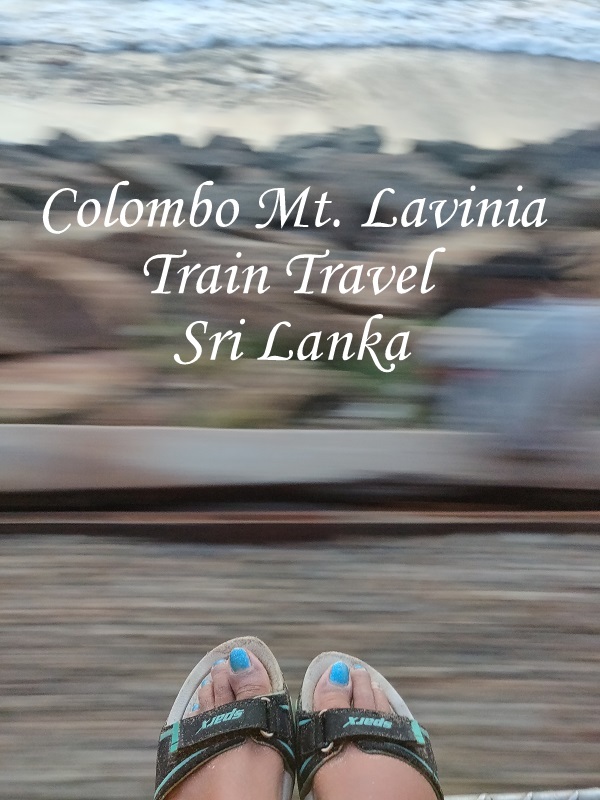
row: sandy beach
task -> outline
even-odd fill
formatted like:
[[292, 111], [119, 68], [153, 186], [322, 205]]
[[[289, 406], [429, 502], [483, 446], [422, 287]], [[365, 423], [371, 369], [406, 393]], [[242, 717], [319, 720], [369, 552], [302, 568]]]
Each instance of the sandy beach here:
[[134, 52], [94, 53], [67, 46], [36, 44], [29, 46], [4, 46], [0, 51], [0, 85], [3, 110], [0, 133], [2, 141], [34, 142], [45, 139], [53, 129], [66, 130], [86, 139], [109, 140], [166, 132], [178, 133], [191, 142], [202, 144], [215, 132], [238, 135], [254, 146], [269, 146], [286, 134], [323, 131], [342, 126], [372, 124], [381, 128], [387, 152], [407, 151], [414, 139], [450, 139], [493, 148], [506, 147], [523, 142], [548, 140], [568, 131], [592, 126], [600, 122], [600, 64], [559, 58], [411, 48], [304, 49], [276, 48], [265, 49], [217, 48], [167, 54]]

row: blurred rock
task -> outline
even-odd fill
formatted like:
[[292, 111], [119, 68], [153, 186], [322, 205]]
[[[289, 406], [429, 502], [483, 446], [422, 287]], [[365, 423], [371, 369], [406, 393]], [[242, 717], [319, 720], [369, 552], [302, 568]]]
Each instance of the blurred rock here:
[[242, 139], [237, 137], [220, 134], [215, 134], [210, 140], [204, 149], [205, 150], [220, 150], [235, 151], [239, 153], [252, 153], [253, 151], [250, 145]]
[[353, 128], [339, 128], [329, 133], [315, 134], [303, 134], [287, 136], [280, 140], [276, 148], [276, 152], [282, 152], [292, 154], [311, 149], [331, 149], [348, 153], [378, 153], [382, 144], [382, 138], [377, 127], [370, 125], [365, 125]]
[[56, 134], [55, 138], [42, 145], [27, 145], [23, 147], [34, 153], [42, 153], [48, 157], [61, 160], [85, 163], [94, 163], [98, 158], [101, 147], [90, 141], [83, 141], [64, 131], [61, 131]]
[[414, 147], [414, 153], [425, 153], [431, 155], [450, 168], [459, 176], [474, 180], [497, 175], [506, 172], [514, 166], [517, 160], [515, 153], [511, 150], [498, 150], [482, 149], [468, 144], [452, 141], [417, 141]]
[[130, 185], [126, 187], [121, 187], [118, 194], [122, 202], [127, 199], [135, 197], [148, 201], [159, 197], [163, 199], [169, 195], [172, 199], [188, 196], [192, 198], [198, 182], [188, 174], [169, 163], [158, 161], [151, 155], [139, 154], [131, 154], [118, 156], [107, 156], [101, 160], [102, 167], [117, 181], [128, 181]]
[[30, 354], [105, 347], [118, 347], [119, 333], [124, 327], [139, 324], [148, 318], [152, 304], [148, 295], [133, 277], [107, 265], [66, 255], [55, 256], [34, 251], [28, 252], [18, 251], [3, 256], [0, 263], [0, 355]]
[[560, 193], [569, 207], [565, 214], [564, 222], [568, 226], [593, 228], [600, 229], [600, 169], [596, 175], [588, 175], [587, 181], [568, 187]]
[[0, 222], [11, 221], [28, 222], [33, 226], [39, 219], [39, 215], [24, 201], [16, 197], [4, 187], [0, 189]]
[[600, 173], [600, 128], [575, 132], [549, 143], [529, 144], [515, 152], [518, 157], [517, 166], [526, 172], [530, 172], [540, 180], [541, 185], [550, 190], [587, 180], [590, 173]]
[[221, 135], [215, 135], [205, 147], [187, 151], [178, 158], [174, 159], [174, 163], [206, 179], [215, 181], [224, 180], [236, 173], [236, 168], [252, 166], [258, 166], [261, 162], [260, 158], [245, 141], [236, 137]]
[[[46, 203], [48, 199], [57, 189], [56, 183], [38, 176], [31, 176], [27, 174], [21, 174], [11, 170], [9, 174], [1, 174], [0, 178], [3, 184], [2, 188], [4, 194], [10, 197], [10, 203], [15, 202], [16, 210], [25, 207], [40, 213], [37, 214], [37, 221], [41, 223], [41, 213]], [[58, 210], [73, 210], [73, 196], [62, 194], [57, 197], [54, 207]], [[4, 219], [14, 219], [8, 207], [5, 211]]]

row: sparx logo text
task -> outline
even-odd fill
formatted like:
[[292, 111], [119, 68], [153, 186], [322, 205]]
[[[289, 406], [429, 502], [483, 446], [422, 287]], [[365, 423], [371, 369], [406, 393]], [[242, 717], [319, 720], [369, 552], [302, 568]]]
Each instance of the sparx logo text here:
[[234, 709], [229, 712], [215, 716], [208, 720], [204, 720], [199, 730], [205, 729], [221, 723], [228, 722], [232, 720], [238, 719], [243, 716], [244, 712], [242, 709]]
[[381, 718], [376, 719], [362, 716], [364, 717], [349, 717], [349, 720], [344, 724], [343, 728], [350, 726], [363, 726], [376, 727], [388, 729], [392, 728], [392, 722], [388, 720]]

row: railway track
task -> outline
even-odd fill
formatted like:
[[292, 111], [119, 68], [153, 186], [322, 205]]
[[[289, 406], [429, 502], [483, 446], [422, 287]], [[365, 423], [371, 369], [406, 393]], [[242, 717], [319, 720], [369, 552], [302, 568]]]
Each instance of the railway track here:
[[296, 541], [372, 536], [439, 535], [457, 533], [547, 532], [562, 533], [600, 533], [600, 511], [511, 511], [483, 510], [406, 511], [358, 510], [253, 510], [177, 511], [43, 512], [0, 513], [0, 534], [62, 534], [160, 538], [164, 540], [195, 540], [207, 542], [263, 542]]
[[[545, 533], [527, 533], [524, 527], [531, 515], [519, 514], [512, 534], [469, 535], [465, 511], [452, 518], [454, 535], [393, 535], [398, 513], [374, 511], [238, 511], [161, 513], [155, 536], [143, 534], [154, 513], [124, 512], [12, 515], [16, 536], [5, 525], [0, 540], [0, 716], [0, 800], [143, 800], [151, 795], [156, 741], [164, 716], [183, 678], [205, 650], [230, 637], [250, 632], [266, 640], [277, 655], [293, 693], [298, 690], [306, 665], [317, 652], [334, 648], [365, 657], [395, 685], [431, 733], [446, 795], [493, 800], [599, 800], [589, 787], [600, 786], [598, 648], [600, 633], [600, 538], [579, 528], [592, 514], [560, 515], [568, 535], [548, 531], [554, 514], [534, 514], [536, 525], [546, 525]], [[351, 522], [355, 515], [383, 535], [353, 536]], [[336, 536], [329, 539], [302, 539], [317, 521]], [[186, 541], [174, 541], [164, 531], [189, 524], [193, 525]], [[126, 530], [139, 525], [140, 536], [114, 535], [118, 519]], [[480, 515], [488, 524], [505, 525], [507, 514]], [[92, 536], [76, 532], [80, 523], [97, 525]], [[526, 795], [525, 789], [560, 789], [559, 793]], [[295, 539], [285, 540], [276, 533], [293, 527]], [[214, 526], [210, 542], [201, 523]], [[261, 525], [270, 538], [260, 542]]]

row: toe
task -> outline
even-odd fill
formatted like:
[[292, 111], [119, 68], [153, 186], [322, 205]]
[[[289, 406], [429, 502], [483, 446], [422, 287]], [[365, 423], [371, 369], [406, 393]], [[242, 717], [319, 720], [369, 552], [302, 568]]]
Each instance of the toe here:
[[213, 709], [215, 705], [213, 682], [211, 673], [205, 677], [197, 691], [197, 708], [193, 707], [192, 711], [199, 713]]
[[235, 699], [235, 695], [231, 686], [229, 677], [230, 675], [229, 664], [226, 659], [222, 659], [215, 664], [211, 671], [215, 707], [233, 702]]
[[210, 672], [201, 682], [194, 693], [183, 716], [186, 718], [196, 716], [215, 707], [214, 690], [212, 678], [212, 674]]
[[234, 648], [231, 652], [229, 658], [229, 682], [236, 699], [241, 700], [270, 693], [272, 689], [268, 674], [264, 666], [252, 652], [242, 648]]
[[314, 708], [318, 711], [335, 708], [345, 708], [351, 706], [352, 692], [352, 687], [350, 677], [350, 671], [348, 665], [341, 661], [338, 661], [333, 664], [320, 678], [315, 688], [314, 697]]
[[373, 683], [373, 691], [375, 703], [374, 709], [378, 711], [384, 713], [389, 713], [393, 711], [388, 700], [384, 692], [379, 685]]
[[355, 665], [352, 670], [351, 674], [352, 686], [352, 703], [355, 708], [369, 710], [376, 710], [376, 705], [371, 677], [368, 671], [360, 665]]

